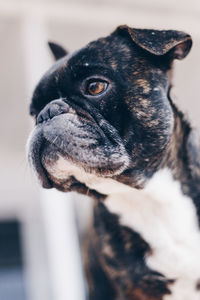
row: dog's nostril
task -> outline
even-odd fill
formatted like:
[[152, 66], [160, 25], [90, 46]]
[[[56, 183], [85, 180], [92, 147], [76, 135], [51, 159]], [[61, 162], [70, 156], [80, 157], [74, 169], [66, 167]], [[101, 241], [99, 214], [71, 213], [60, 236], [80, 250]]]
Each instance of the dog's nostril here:
[[39, 114], [37, 118], [37, 124], [41, 123], [61, 114], [66, 113], [69, 111], [69, 105], [64, 102], [60, 100], [55, 100], [48, 104], [47, 104]]

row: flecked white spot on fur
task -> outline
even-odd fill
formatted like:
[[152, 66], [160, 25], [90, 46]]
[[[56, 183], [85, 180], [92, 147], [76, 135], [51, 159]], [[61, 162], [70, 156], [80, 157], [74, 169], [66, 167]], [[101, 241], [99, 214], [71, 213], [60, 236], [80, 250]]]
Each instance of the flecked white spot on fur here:
[[200, 294], [195, 287], [197, 281], [200, 277], [200, 234], [195, 207], [191, 199], [183, 194], [181, 190], [180, 183], [174, 180], [169, 170], [165, 169], [156, 173], [143, 190], [130, 192], [128, 189], [126, 193], [114, 193], [108, 196], [105, 202], [106, 206], [110, 211], [119, 215], [121, 224], [129, 227], [136, 231], [142, 236], [144, 240], [148, 242], [153, 250], [152, 255], [146, 258], [147, 265], [152, 269], [160, 272], [168, 278], [177, 280], [170, 287], [172, 294], [164, 297], [164, 300], [200, 300]]
[[155, 91], [159, 91], [159, 89], [160, 88], [156, 87], [152, 89]]

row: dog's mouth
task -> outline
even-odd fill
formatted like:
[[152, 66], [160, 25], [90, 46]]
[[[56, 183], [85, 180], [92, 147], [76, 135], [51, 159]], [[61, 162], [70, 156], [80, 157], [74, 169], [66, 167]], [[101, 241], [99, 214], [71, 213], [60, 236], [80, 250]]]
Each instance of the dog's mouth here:
[[92, 115], [85, 111], [76, 111], [66, 103], [64, 105], [65, 109], [60, 110], [59, 104], [60, 99], [56, 104], [59, 108], [53, 115], [45, 119], [47, 111], [51, 110], [53, 103], [48, 104], [43, 110], [42, 114], [39, 118], [40, 121], [34, 130], [30, 138], [28, 153], [29, 159], [40, 180], [43, 187], [48, 188], [55, 187], [66, 185], [69, 187], [69, 181], [75, 180], [85, 184], [85, 178], [93, 174], [99, 177], [112, 177], [120, 174], [129, 166], [129, 157], [121, 139], [116, 129], [111, 125], [97, 112]]

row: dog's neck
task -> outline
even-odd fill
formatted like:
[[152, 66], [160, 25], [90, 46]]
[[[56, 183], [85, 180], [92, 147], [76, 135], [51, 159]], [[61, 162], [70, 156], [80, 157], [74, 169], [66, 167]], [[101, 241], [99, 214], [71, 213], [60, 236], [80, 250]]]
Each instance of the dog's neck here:
[[118, 216], [120, 226], [125, 226], [138, 233], [149, 246], [153, 250], [152, 254], [146, 257], [145, 261], [147, 265], [151, 270], [155, 270], [169, 279], [176, 279], [175, 283], [172, 287], [172, 293], [168, 299], [172, 300], [181, 299], [198, 299], [199, 296], [194, 287], [200, 276], [198, 259], [200, 247], [200, 238], [198, 222], [200, 223], [199, 194], [198, 185], [194, 184], [189, 163], [191, 153], [188, 153], [188, 140], [192, 131], [189, 125], [184, 119], [182, 113], [173, 106], [175, 122], [173, 136], [170, 143], [164, 160], [162, 165], [145, 184], [143, 189], [139, 190], [135, 189], [119, 193], [109, 195], [105, 200], [105, 205], [109, 212]]
[[188, 163], [187, 165], [188, 160], [187, 153], [188, 155], [187, 145], [188, 137], [191, 131], [190, 125], [189, 124], [184, 118], [183, 114], [177, 109], [175, 105], [171, 102], [172, 107], [174, 114], [174, 129], [172, 137], [169, 144], [167, 148], [166, 154], [163, 161], [162, 167], [166, 167], [170, 169], [175, 179], [181, 181], [179, 182], [185, 181], [189, 174]]
[[[168, 174], [171, 179], [179, 184], [182, 194], [192, 199], [197, 209], [197, 211], [200, 221], [200, 207], [198, 199], [199, 199], [200, 191], [199, 185], [200, 181], [200, 176], [194, 179], [190, 167], [190, 160], [194, 153], [189, 152], [188, 145], [188, 140], [190, 137], [192, 130], [189, 123], [185, 120], [183, 115], [181, 111], [179, 111], [173, 103], [171, 103], [174, 114], [174, 129], [172, 137], [166, 150], [165, 154], [161, 159], [160, 157], [159, 166], [154, 172], [152, 176], [146, 179], [142, 188], [141, 189], [141, 193], [149, 183], [154, 181], [154, 177], [158, 179], [157, 184], [159, 185], [159, 177], [157, 174], [165, 175], [162, 177], [165, 178]], [[120, 193], [120, 194], [124, 193], [129, 192], [129, 187], [128, 187], [126, 182], [124, 182], [127, 190], [119, 183], [112, 187], [110, 180], [108, 180], [107, 183], [108, 187], [108, 191], [112, 193], [112, 189], [115, 194]], [[171, 186], [167, 187], [167, 181], [166, 180], [165, 189], [169, 188]], [[102, 191], [103, 191], [105, 185], [102, 185]], [[138, 190], [134, 188], [135, 189], [131, 190], [136, 192]], [[96, 191], [101, 193], [101, 189]], [[199, 166], [195, 166], [196, 170]], [[105, 194], [107, 194], [107, 190], [105, 190]], [[198, 184], [194, 184], [195, 181]], [[128, 185], [132, 186], [132, 184], [128, 184]], [[165, 180], [164, 178], [163, 182], [163, 184]], [[164, 172], [167, 170], [167, 173]], [[162, 180], [161, 176], [160, 180]], [[138, 194], [140, 188], [137, 193]]]
[[[174, 103], [169, 98], [174, 114], [174, 128], [173, 135], [169, 144], [167, 150], [165, 157], [161, 166], [163, 168], [168, 168], [171, 172], [175, 180], [180, 182], [183, 193], [190, 197], [195, 201], [199, 198], [200, 192], [200, 178], [199, 157], [196, 157], [196, 153], [199, 153], [199, 145], [198, 136], [194, 136], [193, 133], [195, 132], [185, 118], [182, 112], [178, 110]], [[191, 169], [195, 168], [194, 173]], [[200, 216], [200, 209], [199, 214]]]

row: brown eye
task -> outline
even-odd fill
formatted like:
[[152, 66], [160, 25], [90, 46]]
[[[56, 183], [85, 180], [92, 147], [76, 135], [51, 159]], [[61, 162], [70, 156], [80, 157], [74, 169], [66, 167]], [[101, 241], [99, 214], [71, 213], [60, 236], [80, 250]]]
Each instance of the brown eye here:
[[94, 82], [89, 83], [87, 87], [87, 93], [94, 96], [99, 94], [106, 90], [108, 85], [107, 82], [98, 81], [94, 81]]

